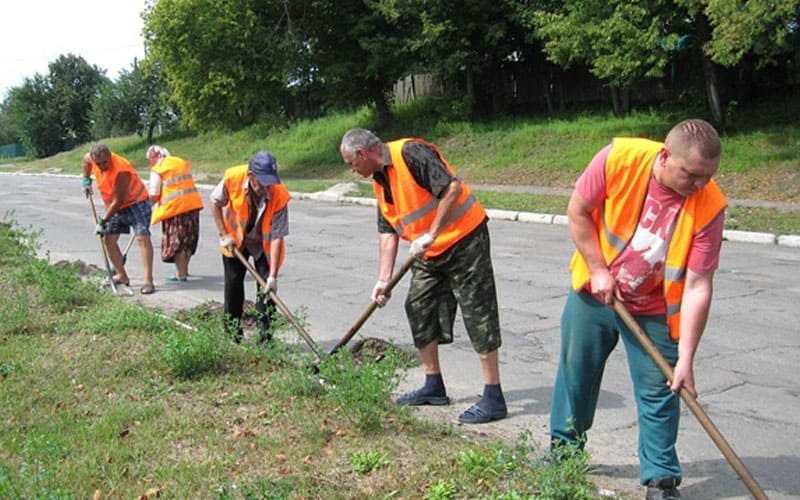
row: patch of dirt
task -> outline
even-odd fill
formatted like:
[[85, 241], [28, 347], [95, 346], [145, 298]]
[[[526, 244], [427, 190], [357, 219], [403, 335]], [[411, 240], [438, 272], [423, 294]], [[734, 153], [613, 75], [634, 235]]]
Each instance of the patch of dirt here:
[[396, 352], [402, 365], [412, 365], [418, 362], [416, 354], [399, 348], [393, 344], [382, 339], [373, 337], [367, 337], [358, 340], [353, 344], [350, 350], [356, 362], [361, 363], [367, 361], [379, 361], [386, 356], [391, 349]]
[[65, 270], [73, 272], [82, 277], [100, 274], [105, 274], [105, 271], [93, 264], [87, 264], [82, 261], [68, 261], [62, 260], [53, 264], [54, 267], [61, 270]]

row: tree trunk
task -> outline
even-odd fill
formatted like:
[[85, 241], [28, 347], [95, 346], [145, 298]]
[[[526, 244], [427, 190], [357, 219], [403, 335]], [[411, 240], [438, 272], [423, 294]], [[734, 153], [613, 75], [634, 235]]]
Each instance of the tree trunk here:
[[621, 100], [620, 102], [619, 89], [615, 86], [609, 86], [613, 112], [616, 117], [623, 117], [625, 113], [623, 112]]
[[710, 38], [710, 29], [707, 17], [702, 14], [697, 14], [696, 21], [697, 36], [700, 43], [699, 48], [707, 98], [713, 121], [716, 126], [720, 126], [724, 125], [724, 109], [722, 101], [720, 97], [718, 77], [714, 63], [703, 50], [703, 46]]
[[474, 115], [475, 99], [474, 77], [471, 69], [467, 68], [465, 72], [465, 79], [466, 95], [468, 100], [467, 119], [471, 119]]
[[392, 121], [392, 117], [388, 102], [385, 94], [382, 89], [377, 89], [374, 94], [373, 99], [375, 103], [378, 123], [379, 127], [383, 128], [390, 125]]

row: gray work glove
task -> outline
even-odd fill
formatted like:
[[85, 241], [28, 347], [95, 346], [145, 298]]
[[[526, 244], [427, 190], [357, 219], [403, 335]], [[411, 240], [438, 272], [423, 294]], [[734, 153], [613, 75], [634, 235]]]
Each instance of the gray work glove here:
[[388, 284], [388, 281], [384, 280], [378, 280], [375, 285], [372, 292], [371, 297], [378, 307], [382, 307], [385, 306], [391, 296], [391, 291], [386, 292], [384, 291]]
[[423, 256], [427, 250], [432, 244], [434, 242], [434, 238], [427, 232], [417, 238], [411, 243], [410, 252], [411, 255], [418, 258]]
[[220, 241], [219, 243], [221, 248], [226, 249], [232, 253], [236, 245], [236, 241], [234, 237], [229, 234], [220, 237]]
[[266, 283], [267, 293], [271, 292], [277, 294], [277, 278], [270, 276], [269, 278], [268, 276]]

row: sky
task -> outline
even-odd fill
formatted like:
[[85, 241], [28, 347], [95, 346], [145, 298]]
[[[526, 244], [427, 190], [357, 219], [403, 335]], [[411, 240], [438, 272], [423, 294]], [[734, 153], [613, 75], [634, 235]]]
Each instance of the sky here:
[[140, 14], [144, 9], [147, 0], [12, 0], [3, 3], [0, 30], [0, 102], [5, 99], [10, 88], [22, 86], [26, 78], [31, 78], [38, 74], [44, 76], [49, 73], [48, 64], [54, 61], [61, 55], [73, 54], [83, 57], [88, 63], [106, 71], [106, 76], [113, 80], [117, 79], [120, 70], [131, 70], [134, 59], [144, 58], [144, 44], [141, 32], [143, 24]]

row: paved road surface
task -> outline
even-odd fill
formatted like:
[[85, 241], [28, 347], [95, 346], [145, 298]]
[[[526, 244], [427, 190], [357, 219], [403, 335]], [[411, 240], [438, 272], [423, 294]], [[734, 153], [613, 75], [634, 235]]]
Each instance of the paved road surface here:
[[[725, 241], [710, 321], [696, 360], [696, 377], [702, 406], [771, 498], [800, 498], [800, 334], [800, 248]], [[460, 427], [466, 435], [477, 431], [512, 443], [523, 429], [531, 429], [536, 440], [545, 441], [559, 339], [559, 318], [568, 287], [567, 264], [573, 248], [565, 226], [492, 220], [490, 227], [504, 341], [500, 356], [502, 381], [510, 409], [510, 418], [493, 424]], [[366, 309], [378, 266], [374, 207], [296, 199], [291, 202], [287, 258], [279, 280], [279, 295], [293, 311], [305, 311], [310, 335], [328, 351]], [[24, 226], [42, 228], [42, 251], [49, 251], [51, 260], [78, 260], [102, 265], [88, 207], [76, 177], [0, 175], [0, 212], [14, 211], [12, 218]], [[589, 432], [589, 447], [601, 486], [630, 497], [640, 497], [636, 451], [637, 428], [634, 403], [622, 346], [611, 357], [605, 376], [594, 428]], [[169, 312], [189, 308], [209, 300], [222, 301], [222, 268], [209, 209], [202, 211], [200, 248], [191, 265], [189, 282], [167, 285], [163, 278], [174, 271], [171, 266], [155, 261], [156, 294], [130, 298]], [[682, 490], [685, 499], [748, 498], [747, 490], [685, 406], [678, 446], [686, 477]], [[451, 422], [479, 397], [482, 387], [480, 368], [459, 320], [456, 343], [441, 349], [444, 377], [454, 404], [447, 408], [420, 408], [422, 417]], [[409, 346], [409, 334], [402, 307], [408, 281], [406, 277], [387, 306], [372, 315], [359, 333]], [[134, 290], [141, 286], [141, 261], [135, 244], [127, 260]], [[421, 369], [412, 370], [399, 390], [412, 389], [422, 381]], [[154, 241], [157, 256], [161, 230], [154, 226]], [[249, 279], [247, 294], [253, 297], [254, 282]], [[407, 245], [402, 245], [400, 259], [406, 258]], [[202, 188], [204, 200], [210, 190]]]

